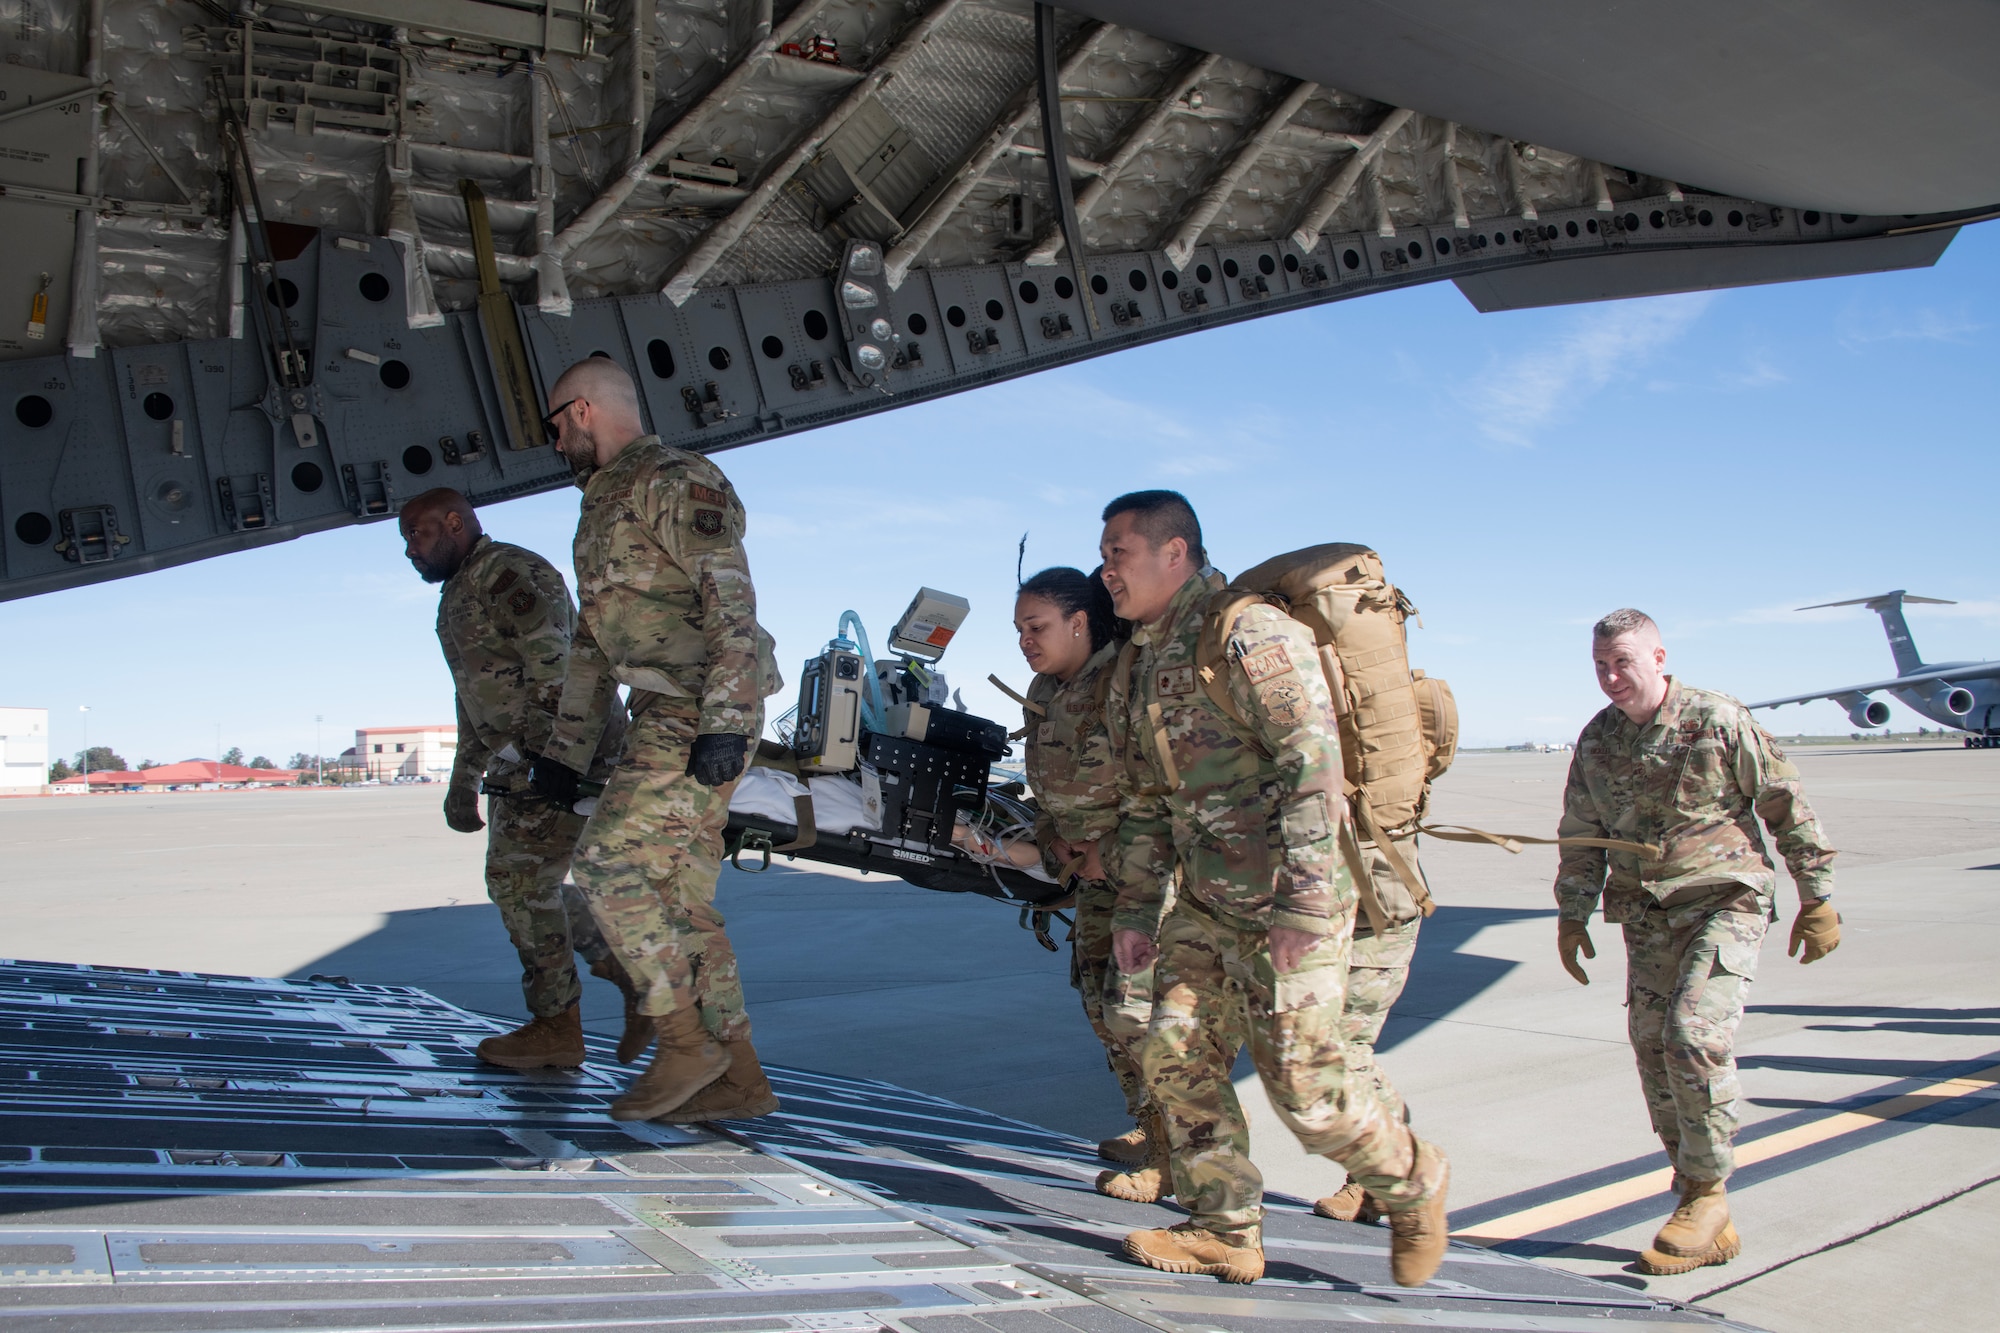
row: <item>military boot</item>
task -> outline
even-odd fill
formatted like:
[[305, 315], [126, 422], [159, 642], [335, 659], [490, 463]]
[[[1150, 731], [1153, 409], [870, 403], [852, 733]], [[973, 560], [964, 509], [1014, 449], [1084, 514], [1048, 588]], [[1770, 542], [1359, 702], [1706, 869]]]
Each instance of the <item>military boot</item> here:
[[581, 1066], [587, 1058], [578, 1004], [572, 1003], [568, 1008], [553, 1016], [535, 1018], [511, 1032], [486, 1038], [476, 1046], [476, 1055], [485, 1062], [510, 1069], [531, 1069], [548, 1067], [573, 1068]]
[[1143, 1230], [1130, 1233], [1123, 1242], [1126, 1255], [1140, 1264], [1171, 1273], [1213, 1275], [1225, 1282], [1252, 1283], [1264, 1274], [1264, 1256], [1261, 1247], [1254, 1243], [1240, 1246], [1189, 1221], [1164, 1230]]
[[770, 1114], [778, 1110], [779, 1102], [766, 1077], [751, 1041], [747, 1037], [724, 1042], [730, 1061], [727, 1072], [675, 1109], [654, 1119], [668, 1123], [694, 1123], [715, 1120], [749, 1119]]
[[1155, 1203], [1174, 1194], [1166, 1133], [1161, 1113], [1155, 1108], [1148, 1108], [1141, 1123], [1142, 1142], [1147, 1145], [1147, 1154], [1142, 1164], [1127, 1172], [1104, 1171], [1098, 1176], [1095, 1186], [1098, 1192], [1107, 1196], [1140, 1203]]
[[1387, 1213], [1391, 1234], [1391, 1273], [1396, 1284], [1408, 1287], [1420, 1286], [1437, 1272], [1449, 1242], [1446, 1199], [1449, 1182], [1449, 1162], [1436, 1146], [1414, 1137], [1413, 1179], [1427, 1189], [1422, 1202], [1412, 1209]]
[[654, 1027], [651, 1017], [641, 1012], [639, 1006], [642, 997], [629, 974], [613, 955], [589, 964], [591, 973], [616, 985], [624, 999], [624, 1026], [616, 1051], [616, 1058], [620, 1064], [632, 1064], [654, 1040]]
[[1334, 1194], [1316, 1201], [1313, 1210], [1317, 1215], [1334, 1220], [1370, 1225], [1378, 1223], [1386, 1214], [1380, 1200], [1351, 1180]]
[[687, 1007], [652, 1019], [658, 1043], [652, 1063], [611, 1106], [610, 1117], [619, 1121], [652, 1119], [677, 1109], [693, 1095], [722, 1076], [730, 1068], [730, 1054], [703, 1029], [697, 1010]]
[[1097, 1147], [1098, 1155], [1103, 1159], [1127, 1165], [1137, 1166], [1146, 1162], [1149, 1155], [1149, 1137], [1146, 1111], [1142, 1110], [1134, 1128], [1116, 1137], [1100, 1141]]
[[1730, 1218], [1724, 1182], [1681, 1179], [1681, 1203], [1657, 1235], [1652, 1245], [1638, 1260], [1639, 1271], [1652, 1275], [1672, 1275], [1690, 1272], [1700, 1267], [1725, 1263], [1740, 1254], [1741, 1242]]

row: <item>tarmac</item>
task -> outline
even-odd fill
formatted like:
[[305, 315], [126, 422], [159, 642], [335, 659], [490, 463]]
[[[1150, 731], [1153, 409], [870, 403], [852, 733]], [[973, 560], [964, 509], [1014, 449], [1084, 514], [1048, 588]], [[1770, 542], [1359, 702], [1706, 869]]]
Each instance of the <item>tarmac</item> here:
[[[1552, 851], [1433, 845], [1424, 855], [1442, 909], [1426, 925], [1413, 980], [1382, 1042], [1383, 1064], [1413, 1106], [1419, 1129], [1453, 1155], [1453, 1225], [1459, 1237], [1655, 1295], [1687, 1300], [1771, 1331], [1973, 1327], [2000, 1301], [2000, 1276], [1987, 1261], [2000, 1228], [2000, 1036], [1993, 956], [2000, 939], [2000, 755], [1940, 746], [1800, 750], [1807, 792], [1836, 845], [1843, 947], [1810, 970], [1783, 956], [1792, 903], [1786, 886], [1738, 1045], [1745, 1099], [1732, 1207], [1746, 1247], [1736, 1262], [1670, 1280], [1638, 1276], [1630, 1266], [1671, 1204], [1624, 1038], [1618, 939], [1600, 921], [1589, 989], [1563, 974], [1553, 952]], [[480, 884], [481, 839], [447, 831], [436, 786], [0, 800], [0, 953], [13, 958], [416, 986], [469, 1010], [520, 1015], [516, 964]], [[876, 1079], [1069, 1134], [1097, 1138], [1125, 1127], [1115, 1088], [1067, 984], [1068, 958], [1042, 950], [1005, 907], [868, 877], [814, 873], [781, 862], [763, 876], [725, 870], [720, 898], [741, 958], [759, 1047], [770, 1061], [847, 1078]], [[1567, 760], [1562, 754], [1467, 754], [1438, 786], [1435, 819], [1523, 833], [1551, 832]], [[1308, 1199], [1338, 1186], [1337, 1167], [1297, 1153], [1249, 1078], [1239, 1078], [1269, 1189]], [[591, 979], [584, 1008], [594, 1031], [616, 1028], [616, 993]]]

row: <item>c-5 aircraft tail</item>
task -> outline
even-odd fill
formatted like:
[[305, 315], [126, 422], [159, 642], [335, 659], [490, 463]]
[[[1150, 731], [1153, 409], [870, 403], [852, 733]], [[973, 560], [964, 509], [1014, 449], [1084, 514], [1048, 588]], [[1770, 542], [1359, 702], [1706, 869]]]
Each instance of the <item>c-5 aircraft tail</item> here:
[[1876, 612], [1882, 621], [1899, 675], [1910, 675], [1924, 670], [1926, 665], [1915, 646], [1902, 610], [1903, 603], [1951, 605], [1953, 601], [1909, 594], [1903, 590], [1896, 590], [1877, 596], [1839, 601], [1798, 608], [1802, 610], [1862, 605]]

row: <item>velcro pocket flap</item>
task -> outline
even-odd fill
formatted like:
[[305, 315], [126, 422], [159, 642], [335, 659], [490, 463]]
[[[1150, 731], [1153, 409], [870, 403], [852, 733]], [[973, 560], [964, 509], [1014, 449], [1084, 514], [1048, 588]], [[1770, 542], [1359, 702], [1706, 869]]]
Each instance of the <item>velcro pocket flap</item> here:
[[1327, 795], [1323, 792], [1309, 792], [1282, 807], [1281, 826], [1284, 845], [1292, 849], [1308, 847], [1330, 838], [1335, 828]]

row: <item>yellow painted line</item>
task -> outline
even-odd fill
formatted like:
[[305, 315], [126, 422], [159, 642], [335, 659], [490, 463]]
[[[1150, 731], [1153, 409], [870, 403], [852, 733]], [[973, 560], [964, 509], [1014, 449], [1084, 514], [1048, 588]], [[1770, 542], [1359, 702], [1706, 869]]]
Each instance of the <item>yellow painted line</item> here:
[[[1843, 1112], [1737, 1146], [1735, 1156], [1738, 1167], [1751, 1165], [1925, 1110], [1943, 1102], [2000, 1087], [2000, 1064], [1856, 1110]], [[1477, 1244], [1495, 1244], [1528, 1236], [1670, 1191], [1672, 1170], [1663, 1167], [1482, 1223], [1453, 1234], [1458, 1239]]]

